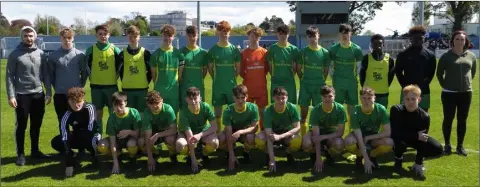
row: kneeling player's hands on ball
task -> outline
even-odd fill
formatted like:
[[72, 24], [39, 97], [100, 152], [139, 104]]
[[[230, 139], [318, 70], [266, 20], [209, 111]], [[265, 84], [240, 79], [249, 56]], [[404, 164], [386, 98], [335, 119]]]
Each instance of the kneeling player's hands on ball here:
[[365, 173], [369, 174], [373, 173], [372, 172], [373, 163], [369, 160], [371, 159], [365, 159], [364, 168]]
[[275, 160], [270, 160], [269, 165], [269, 171], [272, 172], [276, 172], [276, 165]]
[[316, 159], [314, 166], [314, 171], [317, 172], [322, 172], [323, 168], [323, 160], [321, 159]]
[[65, 173], [66, 177], [71, 177], [73, 173], [73, 167], [66, 167]]
[[112, 170], [112, 174], [119, 174], [120, 170], [119, 168], [119, 164], [118, 163], [114, 163], [113, 166]]
[[147, 162], [149, 171], [152, 172], [156, 171], [155, 170], [156, 163], [154, 159], [149, 157]]

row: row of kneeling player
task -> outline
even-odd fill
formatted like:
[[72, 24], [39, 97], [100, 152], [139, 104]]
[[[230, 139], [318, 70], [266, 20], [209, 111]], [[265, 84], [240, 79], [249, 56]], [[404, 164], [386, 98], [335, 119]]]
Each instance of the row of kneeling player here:
[[[321, 172], [324, 167], [322, 156], [326, 157], [325, 162], [329, 164], [335, 163], [334, 156], [346, 152], [353, 153], [356, 158], [356, 166], [364, 169], [366, 173], [371, 173], [373, 168], [378, 168], [377, 157], [394, 150], [395, 169], [402, 169], [403, 154], [408, 146], [417, 150], [413, 171], [419, 176], [424, 178], [423, 158], [442, 155], [443, 150], [442, 145], [428, 135], [430, 119], [427, 113], [419, 107], [421, 91], [415, 84], [403, 88], [404, 104], [392, 106], [389, 117], [384, 106], [375, 102], [375, 91], [367, 87], [360, 90], [361, 105], [356, 106], [351, 115], [351, 132], [343, 139], [346, 119], [346, 113], [343, 106], [335, 101], [335, 91], [333, 87], [326, 85], [321, 88], [322, 102], [313, 108], [309, 120], [310, 130], [304, 136], [300, 135], [300, 118], [298, 108], [293, 104], [288, 102], [288, 92], [282, 87], [278, 87], [273, 90], [274, 103], [267, 107], [264, 113], [264, 122], [261, 131], [257, 133], [259, 117], [258, 108], [255, 104], [246, 101], [249, 93], [245, 86], [239, 85], [232, 89], [234, 102], [226, 107], [223, 112], [224, 130], [218, 134], [216, 119], [212, 108], [206, 103], [201, 101], [200, 90], [194, 87], [187, 89], [185, 99], [189, 106], [180, 110], [178, 127], [175, 114], [171, 106], [164, 102], [158, 91], [152, 91], [147, 94], [146, 101], [147, 105], [142, 118], [136, 109], [127, 107], [127, 96], [121, 92], [113, 93], [112, 100], [114, 112], [109, 117], [106, 130], [107, 138], [101, 139], [102, 129], [95, 121], [95, 106], [84, 101], [85, 93], [82, 88], [71, 88], [68, 92], [69, 104], [71, 108], [62, 118], [61, 134], [52, 140], [52, 147], [66, 155], [66, 176], [72, 176], [74, 166], [78, 164], [71, 149], [86, 149], [90, 152], [94, 163], [98, 163], [98, 155], [108, 155], [113, 157], [112, 173], [120, 173], [118, 156], [123, 148], [127, 148], [131, 162], [135, 163], [139, 148], [148, 158], [148, 169], [154, 172], [156, 164], [154, 157], [161, 149], [159, 143], [166, 143], [172, 163], [177, 163], [177, 154], [188, 155], [187, 162], [195, 173], [199, 168], [196, 152], [200, 155], [204, 163], [209, 163], [208, 155], [214, 152], [219, 148], [227, 151], [228, 169], [234, 169], [239, 163], [234, 153], [235, 142], [244, 143], [243, 157], [247, 161], [251, 159], [250, 150], [256, 148], [267, 153], [268, 168], [272, 173], [276, 171], [274, 147], [279, 144], [286, 147], [287, 162], [292, 164], [295, 160], [292, 153], [301, 150], [310, 153], [314, 171]], [[195, 151], [195, 145], [200, 142], [204, 147], [200, 151]], [[73, 127], [71, 132], [69, 126]]]

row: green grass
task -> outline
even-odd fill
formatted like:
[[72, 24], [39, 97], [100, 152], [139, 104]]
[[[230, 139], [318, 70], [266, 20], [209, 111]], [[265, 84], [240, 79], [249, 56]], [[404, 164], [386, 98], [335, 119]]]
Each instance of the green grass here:
[[[287, 165], [281, 153], [277, 160], [277, 173], [269, 174], [263, 165], [265, 157], [258, 151], [253, 152], [253, 164], [247, 165], [241, 165], [236, 173], [226, 171], [227, 166], [223, 158], [223, 152], [215, 153], [212, 157], [212, 165], [203, 168], [199, 174], [192, 175], [183, 158], [179, 157], [181, 163], [174, 167], [169, 166], [169, 158], [161, 157], [155, 173], [151, 174], [147, 170], [145, 157], [140, 158], [136, 167], [121, 166], [121, 175], [110, 175], [111, 167], [111, 162], [108, 158], [101, 166], [100, 170], [90, 168], [88, 159], [82, 162], [83, 168], [74, 171], [75, 175], [73, 178], [64, 179], [64, 168], [60, 158], [44, 161], [38, 161], [27, 158], [27, 165], [20, 167], [15, 166], [16, 155], [13, 132], [15, 119], [14, 111], [8, 104], [5, 87], [5, 71], [6, 61], [2, 59], [0, 80], [1, 86], [1, 151], [1, 181], [1, 185], [10, 186], [57, 186], [61, 185], [84, 186], [112, 186], [117, 185], [134, 186], [160, 185], [185, 186], [205, 186], [220, 185], [231, 186], [246, 185], [251, 186], [255, 185], [316, 186], [324, 185], [333, 186], [345, 185], [394, 186], [404, 185], [413, 186], [442, 186], [446, 185], [459, 186], [475, 186], [479, 184], [478, 123], [479, 119], [478, 114], [478, 84], [474, 84], [474, 89], [464, 147], [477, 152], [470, 152], [467, 158], [454, 155], [426, 161], [427, 173], [428, 178], [424, 181], [414, 180], [412, 174], [408, 172], [401, 175], [393, 173], [393, 165], [391, 153], [378, 159], [382, 167], [371, 175], [365, 175], [362, 171], [354, 170], [354, 164], [341, 161], [332, 167], [326, 166], [323, 173], [316, 176], [310, 173], [312, 167], [305, 153], [297, 153], [300, 158], [295, 166]], [[431, 85], [431, 106], [430, 110], [431, 120], [430, 134], [443, 143], [441, 126], [443, 115], [440, 97], [441, 89], [435, 77]], [[45, 153], [54, 154], [55, 152], [50, 145], [51, 138], [58, 134], [56, 115], [54, 110], [53, 103], [46, 107], [46, 112], [41, 130], [40, 147]], [[395, 79], [390, 90], [390, 105], [399, 103], [400, 87]], [[411, 151], [405, 154], [404, 169], [412, 165], [415, 153]], [[206, 82], [206, 99], [210, 104], [211, 90], [211, 79], [207, 76]], [[25, 146], [25, 153], [29, 154], [30, 144], [27, 127]], [[454, 125], [451, 139], [453, 145], [456, 145], [456, 122]], [[90, 94], [87, 94], [87, 101], [91, 101]], [[86, 92], [90, 93], [90, 88], [86, 85]], [[478, 71], [475, 81], [478, 82]], [[108, 119], [106, 114], [103, 119]]]

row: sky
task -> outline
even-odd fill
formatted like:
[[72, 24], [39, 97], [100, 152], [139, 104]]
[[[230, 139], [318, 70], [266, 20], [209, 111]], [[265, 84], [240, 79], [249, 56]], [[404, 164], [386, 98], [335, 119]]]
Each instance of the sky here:
[[[153, 14], [163, 14], [167, 11], [176, 10], [182, 10], [187, 12], [189, 17], [193, 18], [197, 17], [197, 2], [1, 2], [1, 10], [4, 15], [9, 21], [23, 18], [33, 22], [37, 14], [54, 16], [58, 18], [62, 24], [68, 26], [74, 24], [74, 17], [84, 19], [86, 15], [87, 20], [98, 21], [98, 23], [104, 23], [110, 17], [122, 18], [126, 15], [131, 15], [131, 12], [139, 12], [148, 17]], [[201, 19], [217, 21], [225, 20], [229, 21], [232, 25], [244, 25], [251, 22], [258, 26], [268, 15], [269, 19], [273, 14], [282, 18], [285, 23], [295, 19], [295, 14], [289, 11], [288, 3], [283, 2], [201, 2]], [[400, 6], [393, 2], [384, 3], [383, 10], [377, 11], [376, 16], [373, 20], [365, 24], [364, 31], [368, 30], [385, 35], [391, 35], [393, 30], [397, 30], [401, 33], [406, 32], [411, 23], [411, 14], [413, 7], [413, 2], [409, 2], [405, 3]]]

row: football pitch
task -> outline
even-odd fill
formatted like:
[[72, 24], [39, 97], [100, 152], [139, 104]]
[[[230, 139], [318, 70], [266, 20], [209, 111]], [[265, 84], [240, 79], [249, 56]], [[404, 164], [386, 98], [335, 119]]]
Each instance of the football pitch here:
[[[1, 60], [0, 84], [1, 90], [1, 186], [8, 186], [328, 186], [353, 185], [388, 186], [478, 186], [479, 182], [479, 94], [479, 70], [473, 82], [473, 93], [464, 145], [468, 152], [468, 157], [459, 156], [455, 154], [425, 161], [427, 179], [423, 181], [413, 180], [414, 174], [407, 168], [413, 165], [415, 152], [411, 150], [405, 153], [403, 167], [405, 171], [398, 174], [393, 170], [393, 157], [391, 153], [378, 158], [380, 169], [376, 170], [370, 175], [364, 174], [363, 170], [355, 169], [354, 163], [349, 163], [340, 158], [333, 166], [326, 165], [323, 172], [318, 174], [311, 174], [313, 164], [309, 161], [307, 153], [300, 152], [295, 154], [297, 161], [294, 165], [288, 165], [283, 153], [277, 153], [277, 173], [269, 173], [264, 165], [265, 161], [263, 153], [257, 150], [252, 151], [252, 164], [243, 164], [239, 157], [240, 165], [235, 172], [228, 171], [224, 151], [218, 151], [211, 156], [211, 163], [201, 168], [200, 172], [194, 175], [182, 156], [179, 156], [179, 164], [172, 166], [165, 150], [159, 159], [156, 171], [152, 173], [148, 172], [146, 157], [139, 158], [137, 166], [130, 166], [127, 161], [120, 165], [120, 175], [110, 175], [112, 165], [111, 158], [103, 157], [99, 169], [91, 168], [88, 156], [83, 156], [82, 168], [74, 170], [74, 177], [65, 179], [63, 158], [58, 157], [48, 160], [34, 160], [29, 157], [30, 149], [29, 124], [26, 131], [25, 150], [27, 162], [25, 166], [19, 167], [15, 165], [16, 157], [14, 138], [15, 116], [14, 111], [8, 104], [5, 85], [5, 74], [6, 60]], [[431, 107], [429, 113], [431, 117], [430, 135], [443, 144], [442, 128], [443, 114], [440, 96], [441, 89], [435, 76], [431, 84]], [[53, 102], [47, 105], [40, 136], [40, 148], [44, 153], [56, 155], [49, 141], [58, 134], [58, 125]], [[389, 106], [399, 103], [400, 86], [395, 79], [390, 89]], [[205, 80], [206, 96], [202, 96], [211, 104], [211, 79], [208, 75]], [[456, 147], [456, 120], [454, 120], [451, 139], [452, 146]], [[86, 100], [91, 102], [90, 93], [90, 88], [87, 82], [86, 91]], [[109, 116], [104, 112], [104, 124]], [[299, 85], [297, 77], [297, 90]], [[242, 154], [238, 151], [237, 156]], [[328, 79], [327, 83], [332, 84]]]

